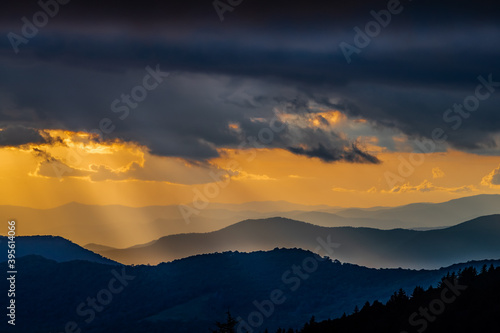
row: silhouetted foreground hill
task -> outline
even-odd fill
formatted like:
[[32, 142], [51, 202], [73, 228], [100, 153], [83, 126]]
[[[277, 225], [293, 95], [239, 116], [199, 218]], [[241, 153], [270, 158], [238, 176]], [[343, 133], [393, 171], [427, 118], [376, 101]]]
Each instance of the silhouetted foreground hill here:
[[104, 256], [125, 264], [155, 264], [199, 254], [229, 251], [247, 251], [270, 250], [276, 247], [301, 248], [315, 252], [318, 237], [326, 238], [330, 237], [331, 241], [340, 245], [334, 251], [332, 258], [369, 267], [436, 268], [447, 266], [457, 262], [464, 262], [472, 260], [495, 259], [500, 258], [500, 215], [491, 215], [477, 218], [453, 227], [437, 230], [420, 231], [400, 229], [386, 230], [346, 227], [326, 228], [284, 218], [275, 218], [256, 220], [247, 220], [215, 232], [192, 234], [181, 234], [164, 237], [150, 243], [125, 249], [103, 249], [93, 245], [92, 249]]
[[[484, 267], [479, 275], [475, 269], [466, 269], [459, 274], [458, 278], [453, 275], [444, 277], [438, 288], [431, 288], [425, 291], [421, 288], [416, 288], [410, 296], [401, 291], [394, 294], [385, 306], [378, 302], [371, 304], [367, 304], [358, 312], [346, 317], [320, 322], [309, 321], [299, 332], [304, 333], [323, 333], [332, 332], [341, 333], [362, 332], [385, 333], [410, 333], [414, 332], [441, 333], [445, 332], [464, 333], [476, 332], [487, 333], [496, 333], [500, 331], [500, 327], [498, 318], [500, 311], [500, 268]], [[278, 333], [286, 332], [278, 329]]]
[[[228, 308], [236, 317], [240, 317], [256, 332], [283, 327], [300, 328], [313, 315], [319, 320], [339, 317], [345, 312], [350, 312], [356, 305], [360, 307], [367, 301], [387, 301], [396, 289], [402, 288], [408, 292], [418, 285], [425, 286], [434, 285], [447, 273], [467, 266], [463, 264], [437, 270], [371, 269], [350, 264], [343, 264], [322, 258], [310, 252], [296, 249], [276, 249], [269, 252], [241, 253], [232, 252], [197, 256], [155, 266], [115, 266], [82, 261], [75, 261], [58, 263], [38, 256], [26, 256], [17, 260], [16, 300], [17, 304], [16, 331], [26, 333], [77, 331], [92, 333], [103, 332], [137, 333], [142, 332], [207, 332]], [[0, 269], [6, 272], [6, 262], [0, 264]], [[3, 278], [4, 290], [8, 290], [7, 280]], [[476, 262], [475, 267], [481, 267], [484, 262]], [[500, 261], [486, 263], [499, 265]]]
[[[17, 258], [28, 255], [38, 255], [60, 262], [79, 260], [83, 260], [105, 264], [120, 264], [102, 256], [71, 242], [61, 237], [55, 236], [24, 236], [20, 237], [15, 237], [16, 243], [15, 253]], [[4, 236], [0, 236], [0, 252], [6, 254], [8, 249], [8, 239]]]

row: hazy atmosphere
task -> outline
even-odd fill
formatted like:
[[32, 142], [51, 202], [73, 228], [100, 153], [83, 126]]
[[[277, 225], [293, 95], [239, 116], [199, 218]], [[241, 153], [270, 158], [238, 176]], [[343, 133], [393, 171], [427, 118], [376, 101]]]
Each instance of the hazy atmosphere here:
[[[2, 267], [7, 274], [4, 325], [1, 332], [148, 332], [303, 333], [364, 331], [368, 326], [374, 332], [492, 332], [500, 276], [500, 142], [500, 3], [492, 2], [405, 0], [341, 2], [321, 1], [305, 2], [245, 0], [140, 1], [23, 0], [6, 2], [0, 11], [0, 202]], [[417, 310], [430, 303], [444, 287], [452, 290], [458, 301], [439, 300], [444, 306], [432, 321]], [[47, 283], [55, 269], [60, 296]], [[37, 303], [47, 304], [52, 311], [44, 315]], [[94, 308], [88, 300], [93, 295], [98, 302]]]

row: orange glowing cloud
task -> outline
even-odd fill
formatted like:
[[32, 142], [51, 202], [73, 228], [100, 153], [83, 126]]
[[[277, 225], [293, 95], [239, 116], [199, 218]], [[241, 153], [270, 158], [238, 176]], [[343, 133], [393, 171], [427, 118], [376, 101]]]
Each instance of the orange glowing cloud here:
[[490, 188], [496, 189], [500, 189], [500, 166], [493, 170], [488, 174], [482, 178], [481, 183], [481, 185], [486, 186]]
[[[497, 193], [500, 189], [497, 180], [500, 170], [498, 156], [479, 156], [453, 151], [425, 155], [421, 164], [417, 166], [397, 184], [389, 186], [384, 175], [387, 171], [399, 175], [401, 159], [409, 159], [410, 152], [391, 152], [379, 146], [379, 139], [375, 136], [360, 137], [358, 141], [383, 162], [378, 164], [355, 164], [343, 162], [327, 163], [319, 159], [313, 159], [278, 148], [246, 149], [219, 149], [220, 156], [203, 163], [193, 163], [179, 158], [152, 156], [147, 148], [131, 142], [113, 141], [101, 141], [91, 133], [47, 130], [48, 139], [44, 142], [27, 144], [20, 147], [0, 147], [0, 176], [4, 190], [0, 197], [1, 203], [39, 207], [51, 207], [72, 201], [94, 204], [121, 204], [135, 206], [189, 203], [195, 192], [207, 184], [225, 183], [212, 202], [240, 203], [249, 201], [282, 200], [305, 204], [326, 204], [338, 206], [358, 206], [365, 207], [379, 205], [391, 206], [420, 201], [434, 202], [447, 200], [472, 193]], [[324, 111], [331, 115], [327, 123], [352, 123], [337, 112]], [[296, 120], [305, 126], [314, 126], [305, 116]], [[426, 179], [433, 175], [432, 183]]]

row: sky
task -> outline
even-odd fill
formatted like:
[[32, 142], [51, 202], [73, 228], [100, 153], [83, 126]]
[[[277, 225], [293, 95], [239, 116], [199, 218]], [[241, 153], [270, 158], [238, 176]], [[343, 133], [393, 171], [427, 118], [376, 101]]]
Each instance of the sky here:
[[491, 1], [359, 1], [355, 3], [270, 1], [253, 0], [164, 2], [160, 1], [125, 2], [121, 1], [41, 0], [4, 4], [0, 17], [0, 109], [0, 204], [49, 209], [72, 201], [98, 205], [115, 204], [135, 206], [182, 204], [193, 205], [201, 201], [229, 203], [283, 200], [307, 205], [323, 204], [348, 207], [393, 206], [415, 202], [440, 202], [460, 197], [486, 193], [500, 193], [500, 43], [499, 3]]

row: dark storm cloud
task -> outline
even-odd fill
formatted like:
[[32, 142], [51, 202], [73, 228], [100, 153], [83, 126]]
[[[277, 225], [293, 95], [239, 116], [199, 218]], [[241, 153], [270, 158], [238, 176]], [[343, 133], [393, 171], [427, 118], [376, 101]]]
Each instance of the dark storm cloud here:
[[[478, 63], [483, 68], [495, 68], [499, 50], [498, 43], [491, 42], [498, 36], [497, 15], [500, 11], [500, 4], [493, 2], [444, 1], [438, 3], [424, 0], [416, 2], [401, 1], [404, 11], [392, 19], [390, 24], [355, 58], [354, 64], [348, 67], [338, 45], [342, 40], [353, 44], [355, 25], [364, 28], [364, 24], [373, 19], [369, 12], [387, 8], [387, 1], [365, 1], [334, 3], [320, 0], [309, 3], [282, 1], [244, 1], [232, 12], [228, 12], [232, 19], [221, 24], [210, 1], [163, 2], [153, 1], [130, 3], [113, 1], [104, 3], [73, 1], [59, 8], [59, 13], [26, 45], [19, 45], [23, 51], [15, 57], [36, 58], [104, 70], [114, 70], [143, 65], [147, 61], [164, 63], [174, 70], [260, 77], [272, 77], [310, 84], [344, 84], [360, 80], [364, 81], [456, 85], [467, 83], [471, 75], [478, 75]], [[22, 6], [22, 2], [8, 3], [0, 15], [5, 31], [19, 32], [22, 25], [20, 18], [41, 10], [34, 1], [28, 1], [33, 7]], [[8, 39], [3, 37], [0, 45], [4, 50], [4, 55], [14, 55]]]
[[40, 144], [49, 143], [49, 140], [45, 137], [41, 135], [39, 130], [32, 128], [28, 128], [21, 126], [8, 126], [1, 131], [0, 132], [0, 147], [12, 147], [24, 145], [29, 144]]
[[[353, 43], [354, 28], [373, 20], [369, 11], [386, 9], [387, 1], [335, 2], [244, 1], [220, 23], [211, 1], [188, 1], [182, 2], [146, 1], [141, 3], [81, 1], [74, 0], [59, 8], [59, 13], [15, 54], [7, 38], [0, 40], [0, 102], [18, 110], [18, 116], [0, 109], [0, 120], [3, 124], [20, 123], [28, 127], [90, 130], [97, 127], [102, 118], [109, 117], [117, 128], [108, 137], [135, 141], [148, 146], [154, 154], [200, 160], [216, 156], [218, 147], [235, 147], [249, 136], [256, 136], [275, 114], [275, 107], [285, 108], [287, 112], [299, 114], [310, 112], [308, 102], [312, 101], [371, 121], [374, 125], [401, 131], [412, 137], [429, 137], [436, 126], [446, 129], [451, 146], [462, 150], [494, 152], [497, 144], [493, 137], [500, 125], [498, 93], [482, 103], [477, 112], [465, 119], [458, 130], [450, 129], [450, 124], [443, 121], [444, 111], [474, 92], [478, 75], [486, 76], [491, 72], [495, 81], [500, 81], [498, 59], [500, 55], [498, 14], [500, 5], [496, 2], [442, 1], [400, 1], [405, 9], [359, 54], [354, 54], [352, 63], [348, 65], [338, 46], [341, 41]], [[337, 134], [288, 127], [269, 145], [326, 161], [378, 162], [374, 157], [362, 151], [350, 140], [339, 140]], [[110, 109], [110, 102], [141, 82], [145, 66], [156, 66], [174, 73], [122, 122]], [[41, 8], [33, 1], [29, 7], [22, 2], [7, 3], [0, 14], [2, 31], [20, 33], [22, 16], [28, 17]], [[228, 123], [238, 123], [243, 133], [236, 133], [228, 128]], [[254, 122], [254, 118], [263, 118], [265, 122]]]
[[315, 157], [327, 162], [341, 161], [341, 160], [353, 163], [366, 163], [377, 164], [381, 161], [376, 157], [360, 150], [354, 143], [352, 146], [343, 150], [333, 149], [329, 149], [322, 144], [320, 142], [317, 147], [309, 147], [305, 148], [301, 147], [289, 147], [288, 150], [295, 154], [302, 155], [310, 157]]
[[[220, 23], [213, 6], [213, 1], [200, 0], [174, 1], [145, 0], [140, 2], [114, 0], [102, 1], [96, 0], [78, 1], [72, 0], [61, 6], [62, 16], [55, 19], [64, 22], [92, 22], [97, 23], [102, 21], [132, 25], [137, 29], [174, 22], [188, 26], [205, 25], [215, 19], [216, 23]], [[226, 20], [233, 24], [250, 24], [258, 27], [272, 25], [285, 27], [296, 26], [299, 20], [304, 26], [321, 27], [326, 27], [362, 19], [362, 13], [368, 13], [370, 10], [387, 7], [387, 1], [371, 1], [367, 0], [353, 2], [311, 1], [307, 2], [280, 0], [271, 1], [260, 0], [243, 1], [232, 12], [228, 12], [232, 20]], [[499, 5], [497, 1], [477, 1], [472, 4], [468, 0], [444, 1], [421, 0], [411, 4], [412, 12], [407, 15], [412, 19], [406, 23], [411, 26], [415, 24], [416, 17], [426, 24], [442, 25], [454, 18], [458, 21], [465, 22], [485, 21], [496, 22]], [[6, 2], [2, 7], [0, 18], [4, 21], [14, 21], [18, 17], [24, 16], [38, 9], [37, 1], [21, 0]], [[409, 2], [401, 1], [401, 4], [410, 6]], [[42, 2], [51, 2], [46, 0]]]
[[[491, 39], [486, 34], [498, 36], [500, 29], [494, 26], [480, 30], [456, 31], [451, 34], [437, 31], [433, 32], [433, 38], [440, 39], [438, 44], [429, 49], [419, 49], [420, 45], [413, 45], [405, 35], [395, 35], [390, 32], [380, 37], [358, 55], [353, 55], [353, 62], [349, 66], [337, 46], [340, 41], [353, 39], [354, 33], [335, 34], [328, 36], [298, 36], [280, 48], [273, 45], [273, 40], [292, 39], [291, 35], [279, 34], [275, 36], [257, 35], [250, 31], [241, 31], [240, 35], [229, 34], [224, 41], [215, 35], [188, 35], [182, 42], [171, 37], [129, 37], [125, 34], [111, 37], [66, 34], [36, 37], [26, 45], [20, 45], [21, 52], [18, 56], [12, 52], [12, 47], [6, 38], [0, 42], [2, 54], [21, 60], [36, 59], [104, 71], [122, 71], [131, 67], [136, 68], [146, 63], [167, 63], [170, 70], [282, 80], [312, 86], [323, 85], [342, 86], [359, 81], [392, 84], [411, 84], [456, 87], [462, 87], [480, 73], [497, 71], [497, 60], [500, 53], [500, 44], [491, 44]], [[455, 47], [445, 46], [449, 38], [461, 37], [462, 45]], [[413, 31], [414, 37], [425, 37], [425, 32]], [[300, 46], [311, 38], [317, 40], [309, 45]], [[382, 50], [375, 42], [388, 44]], [[403, 50], [400, 45], [407, 46]]]

